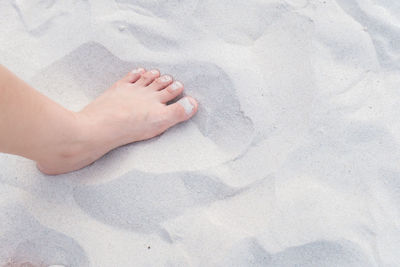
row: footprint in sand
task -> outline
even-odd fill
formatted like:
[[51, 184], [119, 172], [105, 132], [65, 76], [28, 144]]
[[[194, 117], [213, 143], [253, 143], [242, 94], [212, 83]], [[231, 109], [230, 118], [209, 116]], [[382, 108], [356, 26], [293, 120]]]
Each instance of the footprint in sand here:
[[290, 247], [276, 254], [270, 254], [263, 248], [255, 238], [246, 238], [234, 245], [221, 262], [217, 266], [237, 267], [242, 266], [258, 266], [271, 267], [278, 266], [283, 267], [300, 266], [304, 267], [319, 266], [335, 266], [348, 267], [365, 266], [376, 266], [370, 262], [365, 254], [363, 253], [358, 245], [349, 241], [339, 241], [335, 242], [325, 241], [318, 241], [294, 247]]
[[[220, 1], [204, 0], [199, 2], [196, 8], [193, 12], [193, 16], [195, 21], [206, 29], [229, 43], [241, 45], [253, 45], [256, 40], [262, 36], [266, 28], [292, 9], [292, 7], [286, 3], [288, 1], [233, 1]], [[247, 15], [243, 19], [243, 14]], [[241, 18], [240, 20], [236, 18]]]
[[247, 266], [260, 267], [269, 266], [268, 264], [271, 260], [271, 255], [258, 243], [257, 239], [253, 238], [246, 238], [241, 240], [236, 244], [234, 245], [217, 265], [221, 267], [232, 267]]
[[20, 205], [16, 204], [1, 205], [0, 222], [0, 266], [7, 266], [7, 264], [13, 266], [58, 266], [81, 267], [90, 266], [84, 251], [76, 241], [69, 237], [42, 225]]
[[366, 266], [376, 266], [370, 262], [367, 256], [358, 245], [350, 241], [344, 240], [334, 242], [328, 241], [317, 241], [294, 247], [290, 247], [283, 251], [273, 255], [271, 261], [267, 266], [282, 266], [280, 267], [299, 266], [307, 267], [316, 266], [336, 266], [347, 267]]
[[[55, 25], [68, 25], [73, 28], [83, 24], [74, 23], [78, 21], [84, 23], [81, 19], [85, 13], [89, 8], [87, 1], [66, 1], [44, 0], [32, 0], [28, 1], [22, 0], [12, 0], [11, 3], [22, 25], [23, 25], [27, 32], [36, 37], [41, 37], [50, 31], [53, 30]], [[66, 32], [71, 29], [65, 29]], [[72, 9], [76, 12], [71, 12]], [[66, 21], [71, 22], [67, 24]]]
[[132, 171], [119, 178], [109, 182], [96, 185], [85, 185], [77, 186], [73, 194], [76, 202], [87, 214], [104, 223], [125, 229], [145, 233], [161, 231], [160, 225], [162, 222], [180, 215], [192, 207], [205, 205], [221, 199], [235, 195], [238, 191], [221, 183], [216, 179], [204, 175], [198, 172], [183, 172], [162, 174], [158, 175], [136, 171]]

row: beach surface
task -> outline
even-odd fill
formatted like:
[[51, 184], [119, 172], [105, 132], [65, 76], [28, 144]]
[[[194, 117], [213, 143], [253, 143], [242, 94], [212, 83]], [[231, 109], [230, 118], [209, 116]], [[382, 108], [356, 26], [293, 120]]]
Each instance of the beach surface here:
[[125, 74], [136, 67], [155, 68], [185, 83], [185, 93], [199, 100], [199, 110], [195, 117], [150, 140], [127, 145], [112, 151], [90, 166], [72, 173], [56, 176], [46, 176], [37, 170], [34, 162], [17, 156], [0, 154], [0, 266], [30, 263], [34, 266], [62, 265], [72, 267], [159, 266], [217, 266], [225, 267], [268, 266], [273, 267], [378, 266], [393, 267], [400, 265], [400, 0], [248, 0], [244, 1], [178, 0], [2, 0], [0, 4], [0, 62], [38, 90], [69, 109], [78, 111]]

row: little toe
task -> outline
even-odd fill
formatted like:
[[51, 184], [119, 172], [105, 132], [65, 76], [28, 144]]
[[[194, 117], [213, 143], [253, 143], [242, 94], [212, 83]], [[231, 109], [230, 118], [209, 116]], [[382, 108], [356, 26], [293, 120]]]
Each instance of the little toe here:
[[158, 92], [159, 94], [160, 100], [162, 103], [166, 103], [172, 100], [182, 93], [184, 89], [183, 85], [182, 83], [178, 81], [175, 81], [166, 88]]
[[175, 103], [170, 105], [166, 105], [167, 111], [167, 126], [168, 128], [176, 124], [189, 119], [190, 118], [197, 112], [198, 104], [196, 100], [190, 97], [184, 97]]
[[145, 73], [145, 69], [141, 68], [136, 68], [130, 72], [124, 77], [121, 80], [121, 81], [129, 83], [133, 83], [137, 81], [141, 76], [141, 75]]
[[160, 76], [160, 72], [158, 70], [154, 69], [153, 70], [145, 72], [145, 73], [141, 75], [140, 79], [138, 79], [135, 83], [135, 85], [144, 86], [146, 86], [153, 82], [154, 80]]

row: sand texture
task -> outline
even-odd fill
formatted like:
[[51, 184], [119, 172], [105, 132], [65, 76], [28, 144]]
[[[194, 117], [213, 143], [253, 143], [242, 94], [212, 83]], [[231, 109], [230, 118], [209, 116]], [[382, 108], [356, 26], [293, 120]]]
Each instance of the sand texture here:
[[52, 177], [41, 174], [30, 160], [10, 155], [0, 154], [0, 265], [29, 262], [36, 266], [62, 265], [72, 267], [166, 266], [233, 267], [259, 266], [274, 267], [377, 266], [392, 267], [400, 265], [400, 1], [395, 0], [117, 0], [1, 0], [0, 5], [0, 62], [52, 99], [72, 110], [79, 110], [126, 73], [136, 67], [157, 68], [185, 83], [185, 92], [199, 100], [199, 112], [193, 119], [169, 130], [158, 137], [114, 150], [87, 168], [68, 174]]

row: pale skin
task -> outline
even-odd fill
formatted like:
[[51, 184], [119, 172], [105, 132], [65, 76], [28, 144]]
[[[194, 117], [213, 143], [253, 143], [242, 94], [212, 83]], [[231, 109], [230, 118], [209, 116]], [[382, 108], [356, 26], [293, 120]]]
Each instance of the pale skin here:
[[172, 104], [166, 104], [184, 92], [183, 84], [166, 75], [161, 76], [158, 70], [147, 71], [141, 68], [136, 69], [130, 72], [96, 99], [78, 112], [68, 110], [34, 89], [0, 64], [0, 152], [18, 155], [28, 158], [36, 162], [39, 170], [44, 173], [52, 175], [64, 173], [80, 169], [90, 164], [111, 150], [126, 144], [151, 138], [160, 134], [176, 124], [190, 119], [197, 111], [198, 104], [194, 98], [186, 97]]

